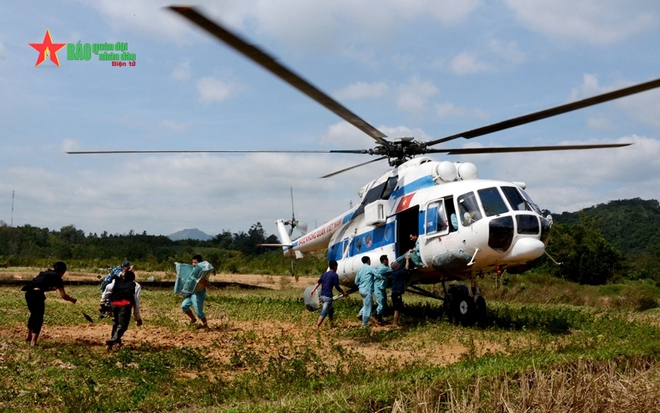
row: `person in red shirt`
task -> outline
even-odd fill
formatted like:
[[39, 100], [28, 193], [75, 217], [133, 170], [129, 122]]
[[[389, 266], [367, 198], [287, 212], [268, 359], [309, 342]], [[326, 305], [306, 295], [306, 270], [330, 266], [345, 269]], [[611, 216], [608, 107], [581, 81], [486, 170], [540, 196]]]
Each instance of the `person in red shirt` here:
[[113, 315], [113, 326], [111, 335], [111, 339], [106, 341], [107, 350], [111, 351], [114, 345], [123, 346], [121, 339], [128, 328], [131, 317], [131, 311], [132, 309], [136, 320], [137, 327], [142, 326], [142, 321], [140, 313], [140, 298], [141, 286], [135, 280], [135, 276], [134, 272], [129, 270], [122, 273], [120, 279], [115, 279], [106, 287], [101, 299], [101, 303], [105, 302], [109, 299]]

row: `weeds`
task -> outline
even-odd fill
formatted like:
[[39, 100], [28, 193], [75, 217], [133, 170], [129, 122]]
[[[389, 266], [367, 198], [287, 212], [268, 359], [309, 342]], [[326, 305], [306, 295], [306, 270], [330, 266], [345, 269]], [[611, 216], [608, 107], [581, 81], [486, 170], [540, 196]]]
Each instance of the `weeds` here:
[[[540, 411], [652, 411], [658, 409], [660, 373], [657, 363], [660, 311], [640, 311], [646, 299], [655, 300], [655, 286], [641, 283], [610, 287], [582, 287], [570, 297], [585, 296], [588, 303], [621, 298], [620, 304], [596, 307], [546, 303], [547, 294], [564, 290], [565, 284], [527, 278], [523, 290], [513, 276], [506, 287], [511, 301], [490, 301], [487, 323], [479, 327], [454, 326], [443, 319], [442, 304], [407, 295], [403, 317], [406, 328], [361, 327], [354, 317], [362, 304], [354, 297], [336, 302], [335, 328], [314, 329], [317, 314], [306, 312], [296, 290], [258, 291], [218, 290], [207, 296], [207, 311], [213, 332], [189, 330], [180, 311], [180, 298], [165, 290], [143, 290], [142, 301], [146, 332], [161, 331], [167, 340], [160, 344], [147, 341], [107, 354], [101, 346], [59, 338], [55, 333], [65, 328], [72, 330], [85, 326], [80, 310], [90, 311], [98, 305], [98, 290], [94, 287], [71, 287], [66, 290], [80, 301], [72, 306], [50, 293], [46, 305], [46, 337], [39, 348], [28, 348], [22, 341], [27, 312], [22, 294], [15, 288], [0, 288], [0, 411], [279, 411], [332, 412], [379, 411], [414, 412]], [[542, 304], [531, 300], [532, 291], [544, 298]]]

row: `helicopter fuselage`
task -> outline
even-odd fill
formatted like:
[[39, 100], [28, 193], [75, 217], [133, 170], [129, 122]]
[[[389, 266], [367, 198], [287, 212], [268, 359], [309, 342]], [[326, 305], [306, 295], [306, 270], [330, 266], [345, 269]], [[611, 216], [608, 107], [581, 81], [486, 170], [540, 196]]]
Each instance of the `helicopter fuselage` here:
[[[437, 162], [425, 157], [418, 157], [390, 170], [359, 190], [360, 204], [293, 241], [284, 250], [285, 255], [294, 255], [299, 258], [310, 252], [327, 249], [327, 258], [338, 262], [338, 273], [341, 284], [352, 287], [363, 256], [370, 256], [372, 265], [377, 266], [382, 255], [387, 255], [390, 262], [403, 262], [402, 258], [415, 244], [410, 239], [410, 234], [418, 235], [420, 265], [413, 272], [412, 284], [431, 284], [444, 281], [472, 279], [478, 274], [507, 270], [511, 272], [521, 271], [537, 266], [544, 253], [552, 220], [543, 217], [540, 210], [525, 192], [522, 183], [478, 179], [476, 167], [469, 163]], [[280, 235], [284, 240], [289, 237], [282, 221], [277, 221]]]

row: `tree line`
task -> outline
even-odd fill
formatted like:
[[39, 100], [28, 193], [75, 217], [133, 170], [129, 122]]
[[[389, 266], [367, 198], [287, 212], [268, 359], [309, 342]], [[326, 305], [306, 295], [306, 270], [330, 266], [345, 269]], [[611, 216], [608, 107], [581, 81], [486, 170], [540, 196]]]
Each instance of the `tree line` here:
[[[200, 254], [219, 271], [233, 273], [287, 274], [291, 271], [291, 263], [288, 258], [284, 258], [281, 249], [267, 249], [257, 245], [265, 243], [280, 243], [276, 235], [268, 235], [259, 222], [251, 226], [248, 231], [231, 232], [224, 230], [208, 241], [188, 239], [175, 241], [165, 236], [131, 232], [126, 234], [92, 233], [88, 234], [72, 225], [65, 226], [57, 230], [35, 227], [30, 225], [11, 227], [0, 220], [0, 267], [26, 266], [47, 267], [57, 260], [62, 260], [70, 264], [70, 267], [96, 271], [115, 266], [126, 260], [135, 264], [138, 270], [174, 272], [174, 262], [190, 262], [193, 255]], [[325, 268], [318, 259], [312, 258], [309, 262], [297, 263], [297, 270], [304, 274], [317, 272], [319, 267]]]
[[[131, 232], [127, 234], [87, 233], [71, 225], [63, 227], [58, 231], [30, 226], [11, 227], [0, 220], [0, 266], [49, 266], [54, 260], [63, 260], [72, 263], [79, 268], [95, 269], [116, 265], [125, 260], [137, 263], [140, 270], [173, 271], [175, 262], [190, 262], [193, 254], [202, 254], [218, 271], [230, 273], [285, 274], [291, 272], [291, 260], [283, 256], [280, 249], [268, 250], [257, 245], [264, 243], [280, 243], [275, 235], [267, 235], [259, 221], [247, 230], [234, 233], [224, 230], [208, 241], [190, 239], [174, 241], [165, 236]], [[645, 200], [638, 199], [613, 201], [573, 213], [553, 214], [554, 221], [547, 250], [549, 255], [562, 264], [558, 266], [548, 259], [533, 271], [541, 271], [578, 283], [596, 285], [626, 279], [648, 279], [660, 285], [660, 206], [656, 200]], [[309, 258], [296, 261], [296, 273], [302, 275], [316, 275], [324, 271], [327, 264], [324, 251]]]

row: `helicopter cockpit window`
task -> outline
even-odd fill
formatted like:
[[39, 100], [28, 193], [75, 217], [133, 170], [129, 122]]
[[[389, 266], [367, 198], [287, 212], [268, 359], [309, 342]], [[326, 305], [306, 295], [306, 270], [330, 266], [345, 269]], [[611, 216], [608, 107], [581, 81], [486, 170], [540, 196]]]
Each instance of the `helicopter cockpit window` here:
[[426, 227], [426, 234], [442, 233], [448, 231], [447, 218], [443, 200], [439, 201], [430, 203], [427, 208], [425, 229]]
[[527, 203], [520, 193], [515, 187], [503, 186], [501, 188], [513, 210], [521, 211], [526, 210], [531, 210], [531, 207]]
[[495, 187], [478, 190], [478, 193], [482, 203], [486, 216], [490, 216], [499, 215], [508, 212], [508, 208], [504, 202], [497, 188]]
[[527, 193], [523, 190], [520, 191], [528, 204], [532, 209], [533, 210], [540, 215], [542, 215], [542, 213], [540, 209], [531, 199]]
[[477, 221], [481, 219], [482, 217], [476, 197], [473, 192], [469, 192], [458, 197], [459, 219], [463, 226], [468, 226]]

